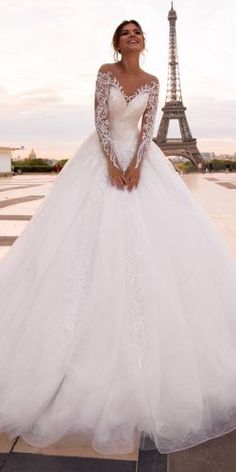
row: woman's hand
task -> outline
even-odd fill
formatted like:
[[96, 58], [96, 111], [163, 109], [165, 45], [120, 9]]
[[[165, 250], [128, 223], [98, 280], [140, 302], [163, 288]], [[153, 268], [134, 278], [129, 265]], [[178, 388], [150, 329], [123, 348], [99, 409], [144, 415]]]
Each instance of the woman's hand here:
[[127, 180], [124, 173], [123, 173], [122, 169], [115, 167], [110, 159], [107, 159], [108, 171], [109, 178], [112, 186], [116, 186], [119, 189], [124, 189], [126, 185], [127, 182], [125, 181]]
[[137, 188], [139, 182], [140, 176], [140, 165], [136, 168], [135, 169], [135, 164], [131, 163], [125, 173], [125, 177], [127, 182], [127, 189], [130, 191], [135, 188]]

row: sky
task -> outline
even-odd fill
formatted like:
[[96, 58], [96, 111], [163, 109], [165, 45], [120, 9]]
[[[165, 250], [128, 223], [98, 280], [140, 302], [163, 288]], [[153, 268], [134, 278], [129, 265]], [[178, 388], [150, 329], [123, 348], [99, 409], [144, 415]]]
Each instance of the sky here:
[[[94, 130], [94, 93], [97, 70], [101, 64], [114, 61], [111, 41], [114, 30], [121, 21], [134, 18], [140, 22], [146, 35], [146, 51], [141, 60], [141, 68], [159, 77], [160, 85], [159, 107], [155, 128], [157, 134], [165, 100], [167, 80], [169, 24], [167, 18], [171, 3], [167, 0], [0, 0], [1, 21], [0, 36], [0, 57], [1, 61], [0, 84], [0, 146], [25, 146], [25, 150], [16, 153], [22, 157], [27, 156], [33, 147], [38, 157], [61, 158], [70, 158], [85, 138]], [[177, 13], [177, 37], [182, 95], [187, 117], [193, 137], [197, 138], [198, 147], [201, 152], [232, 153], [236, 152], [235, 120], [236, 99], [235, 28], [236, 0], [174, 0], [174, 7]]]

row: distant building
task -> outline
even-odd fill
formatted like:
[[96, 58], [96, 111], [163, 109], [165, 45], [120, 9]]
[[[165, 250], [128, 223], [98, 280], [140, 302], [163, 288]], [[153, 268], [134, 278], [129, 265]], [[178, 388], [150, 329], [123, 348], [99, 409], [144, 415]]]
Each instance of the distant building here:
[[23, 146], [16, 148], [12, 147], [0, 146], [0, 176], [10, 175], [12, 174], [11, 169], [11, 164], [12, 152], [15, 150], [20, 150], [24, 149], [24, 146]]
[[31, 160], [33, 159], [37, 159], [37, 156], [33, 148], [32, 148], [30, 153], [28, 157], [28, 159], [32, 159]]

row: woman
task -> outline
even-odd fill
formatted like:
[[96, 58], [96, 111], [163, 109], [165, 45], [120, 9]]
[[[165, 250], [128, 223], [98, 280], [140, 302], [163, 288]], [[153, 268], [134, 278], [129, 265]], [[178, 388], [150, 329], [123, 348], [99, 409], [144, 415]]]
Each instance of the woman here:
[[[235, 262], [205, 213], [159, 148], [151, 141], [157, 105], [159, 84], [157, 78], [143, 71], [139, 65], [139, 57], [145, 45], [142, 29], [135, 20], [121, 22], [113, 37], [114, 52], [122, 54], [119, 61], [101, 66], [97, 76], [95, 100], [95, 129], [60, 173], [53, 187], [27, 227], [2, 262], [0, 268], [0, 430], [24, 437], [29, 444], [45, 446], [73, 433], [89, 433], [94, 448], [99, 452], [126, 453], [132, 450], [135, 441], [143, 432], [150, 436], [159, 450], [164, 453], [184, 449], [234, 429], [236, 421], [235, 317], [236, 297], [236, 271]], [[140, 131], [137, 125], [141, 117]]]

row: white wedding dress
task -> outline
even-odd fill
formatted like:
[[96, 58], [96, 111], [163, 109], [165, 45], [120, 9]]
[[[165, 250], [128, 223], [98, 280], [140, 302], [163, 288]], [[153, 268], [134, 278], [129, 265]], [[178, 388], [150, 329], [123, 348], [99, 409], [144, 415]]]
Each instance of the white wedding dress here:
[[[0, 264], [0, 430], [15, 436], [19, 435], [32, 445], [45, 446], [74, 433], [91, 434], [93, 448], [100, 452], [123, 453], [131, 451], [136, 437], [143, 432], [150, 436], [159, 450], [164, 453], [186, 448], [233, 430], [236, 425], [236, 262], [206, 214], [162, 152], [151, 140], [157, 104], [157, 83], [141, 87], [132, 97], [127, 97], [112, 73], [99, 72], [96, 91], [97, 101], [96, 130], [92, 132], [65, 166], [30, 222]], [[139, 187], [131, 191], [118, 189], [110, 184], [104, 152], [108, 152], [114, 161], [116, 155], [122, 170], [126, 169], [135, 151], [139, 137], [138, 122], [146, 109], [137, 160], [143, 158]]]

